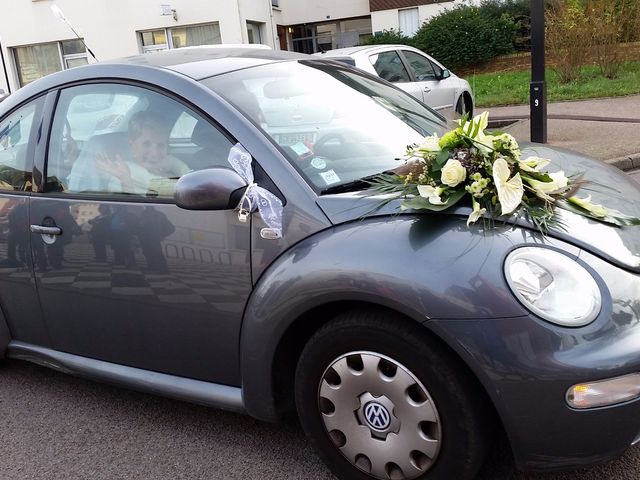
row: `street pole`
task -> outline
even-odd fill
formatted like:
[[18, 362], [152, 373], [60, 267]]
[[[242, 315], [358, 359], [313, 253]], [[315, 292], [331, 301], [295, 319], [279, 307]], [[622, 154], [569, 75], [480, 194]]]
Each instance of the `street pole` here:
[[7, 71], [3, 49], [1, 41], [0, 42], [0, 57], [2, 64], [2, 65], [4, 72], [4, 76], [6, 81], [8, 93], [11, 94], [11, 86], [9, 81], [9, 77]]
[[545, 0], [531, 0], [531, 72], [530, 95], [530, 137], [532, 142], [547, 143], [547, 114], [546, 93], [545, 70]]

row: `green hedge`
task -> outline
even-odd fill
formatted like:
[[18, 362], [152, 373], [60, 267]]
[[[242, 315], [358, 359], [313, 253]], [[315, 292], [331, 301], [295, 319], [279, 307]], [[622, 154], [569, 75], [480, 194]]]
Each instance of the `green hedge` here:
[[367, 45], [394, 44], [410, 45], [414, 46], [413, 39], [414, 38], [406, 36], [399, 31], [392, 29], [389, 30], [385, 30], [384, 29], [382, 33], [378, 33], [368, 38], [364, 43]]
[[499, 55], [509, 53], [513, 51], [519, 27], [509, 14], [503, 14], [497, 18], [484, 11], [479, 7], [461, 5], [452, 9], [447, 10], [424, 23], [413, 38], [413, 45], [431, 55], [446, 66], [452, 69], [482, 64]]

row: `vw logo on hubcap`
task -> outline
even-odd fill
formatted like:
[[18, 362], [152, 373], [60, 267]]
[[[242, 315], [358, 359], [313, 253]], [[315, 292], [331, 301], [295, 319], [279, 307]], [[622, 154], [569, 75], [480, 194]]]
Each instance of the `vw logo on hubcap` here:
[[369, 402], [364, 409], [364, 415], [369, 426], [373, 429], [381, 432], [389, 428], [391, 419], [389, 411], [382, 405], [376, 402]]

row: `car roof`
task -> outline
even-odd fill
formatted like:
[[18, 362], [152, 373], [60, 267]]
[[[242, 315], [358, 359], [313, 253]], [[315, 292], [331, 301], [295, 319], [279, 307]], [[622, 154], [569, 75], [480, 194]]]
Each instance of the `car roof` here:
[[[321, 60], [311, 55], [272, 49], [268, 47], [244, 45], [240, 46], [216, 45], [217, 46], [186, 47], [108, 60], [64, 70], [47, 75], [21, 88], [2, 102], [3, 111], [9, 111], [26, 100], [52, 89], [80, 81], [90, 81], [102, 78], [129, 78], [134, 69], [139, 75], [146, 76], [153, 82], [153, 70], [163, 70], [184, 76], [196, 81], [230, 72], [266, 64], [289, 61], [308, 60]], [[325, 60], [335, 62], [331, 57]]]
[[330, 57], [337, 56], [345, 56], [353, 55], [359, 53], [363, 53], [370, 52], [378, 50], [382, 50], [398, 48], [406, 48], [410, 49], [413, 48], [406, 45], [394, 44], [383, 44], [379, 45], [375, 45], [361, 46], [351, 47], [329, 50], [318, 55], [321, 56], [325, 55]]
[[244, 68], [275, 62], [292, 60], [309, 59], [309, 55], [298, 53], [271, 49], [264, 46], [233, 46], [221, 45], [215, 46], [187, 47], [142, 54], [100, 62], [104, 64], [130, 64], [143, 65], [166, 68], [188, 76], [197, 80]]

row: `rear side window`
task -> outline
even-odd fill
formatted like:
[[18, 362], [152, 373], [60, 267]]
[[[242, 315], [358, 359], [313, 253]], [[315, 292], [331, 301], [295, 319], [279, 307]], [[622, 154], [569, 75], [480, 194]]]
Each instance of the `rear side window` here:
[[409, 82], [411, 79], [399, 55], [396, 51], [389, 51], [369, 56], [369, 59], [372, 65], [380, 77], [390, 82]]
[[26, 191], [31, 190], [32, 180], [32, 156], [28, 153], [33, 150], [29, 147], [34, 147], [32, 139], [32, 132], [36, 123], [35, 119], [39, 119], [44, 99], [40, 98], [25, 105], [4, 118], [0, 123], [0, 190], [19, 191]]

